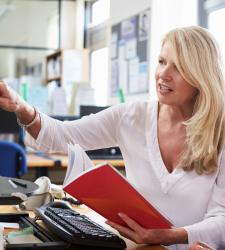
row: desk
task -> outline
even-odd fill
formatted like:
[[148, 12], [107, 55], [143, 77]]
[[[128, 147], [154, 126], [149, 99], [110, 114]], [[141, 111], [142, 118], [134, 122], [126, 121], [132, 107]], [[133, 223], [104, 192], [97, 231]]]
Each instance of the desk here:
[[[40, 177], [41, 176], [48, 176], [48, 168], [53, 168], [57, 166], [66, 168], [68, 164], [68, 157], [67, 155], [59, 154], [54, 154], [38, 155], [34, 153], [28, 153], [27, 156], [27, 164], [28, 168], [35, 168], [36, 172], [36, 178]], [[118, 160], [106, 159], [102, 160], [100, 159], [96, 159], [98, 160], [93, 160], [94, 165], [100, 164], [106, 162], [110, 163], [112, 165], [117, 168], [124, 168], [124, 161], [120, 159]]]
[[28, 153], [27, 156], [27, 164], [28, 168], [35, 168], [35, 179], [36, 179], [41, 176], [48, 176], [48, 168], [54, 168], [55, 166], [55, 161], [52, 159], [40, 156], [33, 153]]
[[55, 165], [55, 164], [54, 160], [42, 157], [37, 155], [33, 153], [28, 153], [27, 156], [27, 164], [28, 168], [31, 168], [36, 167], [34, 168], [41, 167], [54, 167]]
[[[27, 156], [27, 164], [29, 168], [36, 167], [54, 167], [56, 161], [60, 161], [60, 166], [65, 167], [67, 167], [68, 163], [68, 157], [67, 155], [59, 154], [49, 154], [45, 156], [41, 156], [37, 155], [34, 153], [28, 153]], [[111, 164], [115, 167], [124, 167], [124, 161], [120, 159], [116, 160], [108, 159], [97, 159], [93, 160], [93, 162], [95, 165], [107, 162]]]
[[[94, 163], [92, 164], [96, 165], [107, 162], [109, 163], [115, 167], [122, 168], [120, 167], [124, 168], [124, 161], [120, 159], [116, 160], [118, 159], [111, 160], [113, 159], [96, 159], [91, 161]], [[68, 156], [66, 155], [62, 155], [58, 154], [56, 155], [54, 154], [51, 156], [55, 159], [57, 159], [61, 161], [61, 166], [63, 167], [67, 167], [68, 163]]]
[[[150, 246], [138, 245], [129, 240], [125, 239], [124, 240], [126, 241], [127, 247], [126, 249], [131, 250], [166, 250], [166, 248], [159, 246]], [[76, 210], [80, 213], [84, 214], [88, 216], [92, 219], [96, 221], [97, 223], [102, 224], [102, 220], [98, 218], [101, 218], [97, 216], [94, 215], [98, 215], [86, 207], [82, 205], [80, 208], [76, 207]], [[16, 210], [14, 206], [0, 206], [0, 213], [11, 213], [16, 212]], [[29, 212], [30, 216], [30, 217], [34, 217], [34, 216], [33, 212]], [[73, 248], [69, 248], [72, 250], [73, 249], [80, 249], [76, 247]], [[84, 249], [86, 248], [82, 247], [83, 250], [86, 250]], [[106, 226], [110, 227], [107, 225], [106, 225]], [[108, 250], [110, 250], [109, 247]], [[89, 247], [88, 249], [90, 249]]]

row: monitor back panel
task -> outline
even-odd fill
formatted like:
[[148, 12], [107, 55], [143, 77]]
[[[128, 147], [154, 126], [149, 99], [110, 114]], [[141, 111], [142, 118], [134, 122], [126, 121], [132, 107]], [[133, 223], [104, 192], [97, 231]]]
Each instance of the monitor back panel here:
[[20, 132], [20, 126], [18, 125], [16, 115], [14, 113], [5, 111], [2, 109], [0, 109], [0, 134], [7, 133], [5, 134], [11, 133], [16, 134]]

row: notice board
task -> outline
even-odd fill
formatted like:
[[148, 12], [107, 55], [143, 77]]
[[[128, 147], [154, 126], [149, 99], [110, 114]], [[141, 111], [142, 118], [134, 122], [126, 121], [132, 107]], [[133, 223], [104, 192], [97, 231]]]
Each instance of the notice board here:
[[149, 77], [149, 45], [150, 23], [150, 9], [147, 9], [134, 16], [131, 17], [119, 23], [112, 26], [111, 31], [111, 78], [110, 87], [112, 96], [117, 95], [119, 89], [123, 89], [122, 90], [124, 94], [132, 94], [143, 93], [148, 92], [149, 85], [148, 81]]

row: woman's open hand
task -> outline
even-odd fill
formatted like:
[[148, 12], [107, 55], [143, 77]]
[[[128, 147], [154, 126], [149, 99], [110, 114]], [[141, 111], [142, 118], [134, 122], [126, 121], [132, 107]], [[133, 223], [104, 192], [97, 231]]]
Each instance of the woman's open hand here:
[[12, 112], [16, 112], [19, 108], [20, 104], [23, 102], [19, 95], [12, 89], [3, 81], [0, 81], [0, 108], [4, 109], [4, 110]]
[[133, 241], [138, 244], [144, 244], [157, 245], [162, 244], [167, 245], [179, 243], [187, 243], [187, 232], [183, 229], [182, 228], [176, 229], [147, 229], [143, 227], [126, 215], [121, 213], [119, 213], [120, 218], [129, 226], [127, 227], [117, 224], [110, 221], [106, 221], [106, 223], [115, 229], [118, 230], [121, 235]]

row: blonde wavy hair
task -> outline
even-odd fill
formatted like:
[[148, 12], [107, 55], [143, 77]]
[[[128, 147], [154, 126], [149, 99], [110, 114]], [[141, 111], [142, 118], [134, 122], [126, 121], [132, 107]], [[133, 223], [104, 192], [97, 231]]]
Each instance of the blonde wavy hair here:
[[196, 26], [191, 26], [189, 27], [183, 27], [174, 29], [166, 34], [162, 42], [162, 47], [166, 42], [171, 46], [174, 53], [176, 66], [183, 78], [194, 87], [198, 89], [198, 95], [196, 96], [196, 100], [192, 117], [183, 123], [186, 127], [186, 149], [183, 153], [179, 164], [184, 170], [189, 171], [194, 169], [199, 175], [212, 173], [216, 171], [218, 164], [218, 159], [224, 145], [225, 137], [225, 82], [223, 72], [220, 52], [217, 43], [211, 34], [206, 29]]

